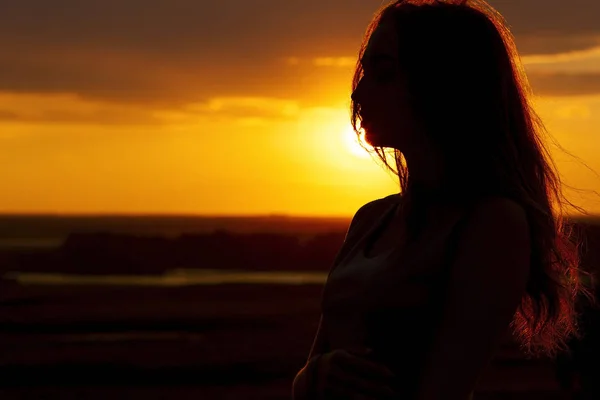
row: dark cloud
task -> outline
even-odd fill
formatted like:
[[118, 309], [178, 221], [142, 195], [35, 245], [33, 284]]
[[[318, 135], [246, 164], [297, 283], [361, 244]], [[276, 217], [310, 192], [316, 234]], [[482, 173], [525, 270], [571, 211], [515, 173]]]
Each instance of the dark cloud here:
[[600, 32], [600, 25], [598, 16], [600, 15], [600, 2], [592, 0], [528, 0], [524, 1], [504, 0], [490, 0], [490, 2], [507, 20], [512, 30], [518, 37], [522, 35], [534, 35], [546, 33], [552, 33], [558, 35], [571, 35], [578, 36], [583, 35], [598, 36]]
[[[142, 96], [146, 90], [161, 95], [161, 82], [156, 79], [161, 77], [157, 74], [149, 73], [148, 69], [133, 70], [126, 67], [125, 63], [116, 62], [114, 66], [103, 65], [103, 63], [85, 62], [86, 54], [75, 55], [71, 58], [63, 56], [59, 53], [54, 56], [49, 55], [33, 58], [28, 56], [24, 59], [17, 56], [12, 59], [0, 59], [0, 79], [2, 90], [20, 93], [36, 92], [45, 93], [80, 92], [93, 97], [108, 97], [117, 98], [121, 96], [127, 97], [139, 91]], [[129, 93], [133, 89], [133, 93]]]
[[[339, 72], [309, 71], [305, 68], [291, 68], [280, 61], [287, 57], [341, 57], [355, 54], [364, 30], [374, 11], [382, 4], [381, 0], [122, 0], [6, 0], [0, 6], [0, 90], [20, 92], [73, 92], [89, 98], [174, 105], [225, 95], [254, 95], [308, 99], [319, 93], [320, 84], [331, 87], [331, 82], [339, 82]], [[520, 50], [525, 54], [548, 54], [598, 46], [600, 3], [586, 0], [557, 1], [529, 0], [525, 2], [497, 0], [492, 2], [506, 17], [516, 35]]]
[[329, 55], [335, 48], [342, 55], [355, 47], [354, 37], [360, 35], [379, 1], [369, 0], [326, 1], [310, 0], [303, 1], [247, 0], [222, 1], [204, 0], [85, 0], [58, 0], [50, 2], [43, 0], [15, 0], [0, 8], [0, 37], [13, 44], [35, 46], [56, 46], [109, 48], [156, 55], [166, 59], [173, 57], [183, 60], [195, 60], [199, 58], [213, 62], [265, 55], [284, 54], [291, 49], [307, 47]]
[[600, 15], [600, 2], [588, 0], [528, 0], [524, 1], [504, 0], [490, 0], [490, 4], [498, 10], [506, 20], [515, 36], [519, 51], [523, 54], [553, 54], [579, 50], [584, 50], [600, 46], [600, 25], [598, 16]]
[[565, 96], [588, 95], [600, 94], [600, 72], [596, 73], [566, 74], [568, 73], [541, 73], [530, 73], [528, 76], [534, 92], [539, 95], [546, 96]]
[[549, 55], [568, 52], [586, 50], [600, 46], [600, 35], [596, 36], [592, 35], [564, 35], [553, 33], [540, 33], [538, 34], [525, 34], [519, 37], [517, 44], [519, 52], [525, 55], [533, 54], [536, 55]]
[[0, 108], [0, 121], [18, 121], [19, 119], [19, 114], [15, 112], [7, 110], [1, 110]]
[[[201, 57], [216, 62], [221, 60], [208, 57], [217, 57], [226, 59], [268, 54], [284, 54], [291, 49], [300, 49], [328, 55], [346, 55], [355, 51], [357, 43], [374, 11], [382, 4], [382, 0], [232, 0], [226, 1], [202, 0], [7, 0], [0, 7], [0, 41], [22, 51], [23, 47], [90, 47], [118, 49], [146, 54], [156, 54], [162, 57], [193, 58]], [[523, 2], [496, 0], [491, 2], [507, 19], [517, 36], [550, 33], [560, 36], [598, 36], [600, 32], [598, 17], [600, 13], [600, 2], [585, 0], [560, 1], [556, 0], [530, 0]]]
[[76, 111], [66, 110], [40, 111], [33, 114], [28, 112], [21, 113], [9, 110], [0, 110], [0, 121], [38, 123], [50, 124], [55, 123], [106, 125], [133, 125], [137, 126], [144, 125], [154, 126], [165, 122], [159, 118], [157, 118], [150, 112], [126, 112], [110, 111], [106, 110], [89, 113], [80, 113]]

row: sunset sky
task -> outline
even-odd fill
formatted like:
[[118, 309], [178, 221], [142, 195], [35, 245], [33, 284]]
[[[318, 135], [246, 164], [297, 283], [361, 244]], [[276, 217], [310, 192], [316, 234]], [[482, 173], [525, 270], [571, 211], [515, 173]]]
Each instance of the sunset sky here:
[[[384, 3], [376, 0], [6, 0], [0, 6], [0, 180], [3, 184], [0, 212], [37, 213], [96, 213], [352, 215], [365, 202], [398, 191], [397, 182], [371, 158], [358, 152], [350, 131], [348, 106], [352, 70], [362, 35], [374, 12]], [[495, 0], [490, 3], [506, 16], [515, 36], [534, 89], [538, 110], [558, 142], [600, 175], [600, 2], [588, 0]], [[566, 183], [584, 190], [600, 192], [600, 178], [574, 159], [557, 153], [557, 163]], [[572, 200], [600, 215], [600, 196], [570, 191]]]

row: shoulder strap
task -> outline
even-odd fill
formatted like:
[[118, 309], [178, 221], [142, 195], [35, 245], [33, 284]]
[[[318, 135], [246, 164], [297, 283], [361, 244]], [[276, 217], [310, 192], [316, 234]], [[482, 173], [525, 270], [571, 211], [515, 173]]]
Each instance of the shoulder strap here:
[[[367, 203], [359, 208], [353, 217], [345, 235], [344, 241], [335, 257], [335, 258], [328, 272], [328, 279], [332, 272], [341, 262], [344, 258], [354, 247], [359, 240], [369, 227], [369, 223], [372, 222], [375, 210], [379, 208], [377, 204], [381, 202], [381, 199]], [[321, 312], [321, 317], [319, 323], [319, 330], [324, 329], [325, 321]], [[326, 285], [324, 285], [321, 292], [321, 305], [323, 301], [326, 288]], [[328, 348], [327, 342], [323, 339], [321, 346]]]
[[350, 251], [354, 248], [357, 243], [370, 228], [372, 223], [377, 220], [383, 207], [382, 205], [388, 206], [390, 203], [391, 196], [388, 197], [369, 202], [360, 208], [355, 214], [346, 233], [344, 241], [335, 258], [329, 271], [329, 275], [338, 265]]

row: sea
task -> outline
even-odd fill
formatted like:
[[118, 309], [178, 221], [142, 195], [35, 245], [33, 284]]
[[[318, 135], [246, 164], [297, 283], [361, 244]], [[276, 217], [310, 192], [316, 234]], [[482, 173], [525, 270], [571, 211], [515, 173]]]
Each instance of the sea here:
[[[350, 217], [303, 217], [280, 215], [252, 216], [144, 215], [0, 215], [0, 251], [32, 251], [49, 250], [60, 247], [71, 233], [111, 233], [146, 236], [176, 237], [183, 234], [211, 233], [218, 230], [236, 233], [266, 233], [295, 234], [301, 238], [324, 232], [345, 231], [350, 221]], [[81, 275], [58, 273], [7, 272], [0, 276], [4, 279], [23, 285], [49, 285], [160, 286], [169, 287], [199, 285], [242, 284], [305, 285], [324, 284], [327, 274], [323, 272], [301, 271], [258, 271], [179, 268], [168, 270], [163, 274], [133, 275]]]

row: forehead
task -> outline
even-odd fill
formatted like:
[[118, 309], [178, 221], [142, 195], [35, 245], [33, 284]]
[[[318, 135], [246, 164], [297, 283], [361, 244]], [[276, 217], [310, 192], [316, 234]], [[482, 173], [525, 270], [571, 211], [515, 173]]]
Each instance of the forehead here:
[[396, 56], [399, 44], [394, 22], [388, 18], [389, 19], [382, 19], [370, 36], [368, 43], [365, 50], [365, 57], [369, 57], [372, 55], [378, 55], [383, 54], [392, 56]]

